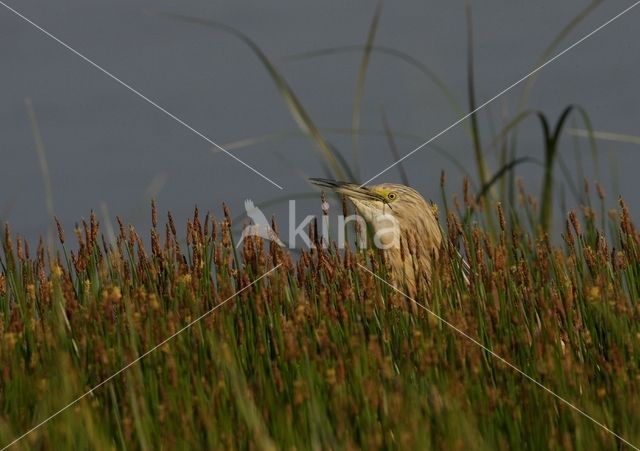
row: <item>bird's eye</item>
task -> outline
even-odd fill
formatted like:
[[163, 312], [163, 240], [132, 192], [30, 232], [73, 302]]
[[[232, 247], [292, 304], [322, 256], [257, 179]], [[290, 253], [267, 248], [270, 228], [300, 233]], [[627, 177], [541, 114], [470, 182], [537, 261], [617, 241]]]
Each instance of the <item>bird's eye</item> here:
[[392, 192], [393, 193], [388, 193], [387, 195], [387, 199], [391, 201], [395, 200], [397, 198], [397, 194]]

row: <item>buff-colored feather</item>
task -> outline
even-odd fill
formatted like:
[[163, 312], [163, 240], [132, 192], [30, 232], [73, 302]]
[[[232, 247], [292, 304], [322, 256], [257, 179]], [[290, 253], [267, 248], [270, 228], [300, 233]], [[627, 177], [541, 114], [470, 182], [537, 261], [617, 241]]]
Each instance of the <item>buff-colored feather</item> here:
[[[385, 239], [385, 232], [389, 235], [394, 233], [398, 241], [392, 246], [382, 246], [393, 276], [394, 282], [400, 287], [405, 286], [410, 296], [415, 296], [421, 280], [430, 281], [442, 241], [442, 235], [437, 218], [435, 205], [429, 203], [414, 189], [403, 185], [390, 183], [368, 186], [360, 186], [349, 183], [323, 179], [311, 179], [312, 183], [344, 195], [352, 201], [360, 215], [366, 220], [373, 232], [379, 236], [384, 244], [390, 243], [390, 239]], [[395, 220], [395, 231], [390, 230], [389, 222], [380, 221], [379, 218], [384, 215]]]

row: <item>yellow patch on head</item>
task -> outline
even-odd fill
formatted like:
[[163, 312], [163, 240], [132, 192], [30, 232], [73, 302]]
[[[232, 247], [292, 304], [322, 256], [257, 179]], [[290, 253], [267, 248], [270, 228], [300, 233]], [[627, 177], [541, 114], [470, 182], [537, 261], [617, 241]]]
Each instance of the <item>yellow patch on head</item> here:
[[377, 187], [372, 189], [373, 192], [378, 195], [384, 198], [385, 201], [390, 202], [391, 202], [397, 199], [398, 195], [395, 191], [386, 189], [387, 188], [381, 187]]

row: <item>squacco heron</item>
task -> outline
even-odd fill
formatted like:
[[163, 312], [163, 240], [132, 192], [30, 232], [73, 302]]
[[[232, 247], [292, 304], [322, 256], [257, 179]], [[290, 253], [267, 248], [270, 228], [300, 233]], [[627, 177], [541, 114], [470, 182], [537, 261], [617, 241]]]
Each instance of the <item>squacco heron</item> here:
[[369, 186], [360, 186], [356, 184], [325, 179], [314, 178], [309, 181], [320, 187], [325, 188], [345, 196], [354, 204], [359, 215], [363, 217], [373, 233], [378, 238], [375, 244], [383, 249], [394, 279], [397, 284], [406, 285], [410, 295], [415, 297], [420, 279], [429, 280], [443, 239], [436, 215], [435, 205], [429, 203], [414, 189], [403, 185], [388, 183]]

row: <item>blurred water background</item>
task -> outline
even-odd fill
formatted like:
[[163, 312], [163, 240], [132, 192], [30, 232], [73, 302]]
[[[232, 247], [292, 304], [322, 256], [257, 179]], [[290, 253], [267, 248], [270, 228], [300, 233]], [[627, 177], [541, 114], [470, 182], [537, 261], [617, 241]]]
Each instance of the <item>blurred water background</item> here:
[[[102, 223], [119, 215], [143, 231], [149, 225], [149, 199], [155, 196], [162, 211], [169, 210], [182, 222], [197, 206], [220, 215], [223, 200], [239, 215], [246, 197], [257, 203], [313, 192], [305, 177], [325, 175], [314, 141], [301, 134], [273, 81], [247, 45], [229, 34], [148, 13], [152, 11], [177, 13], [214, 20], [241, 30], [258, 44], [282, 72], [317, 125], [348, 162], [352, 163], [352, 136], [342, 130], [350, 127], [362, 50], [292, 61], [285, 57], [323, 48], [365, 44], [376, 5], [372, 2], [221, 1], [77, 0], [21, 0], [10, 5], [221, 145], [270, 134], [280, 136], [231, 151], [283, 187], [281, 191], [148, 104], [1, 6], [0, 12], [0, 218], [31, 240], [46, 232], [50, 223], [46, 191], [25, 98], [31, 99], [48, 162], [54, 211], [66, 228], [95, 209]], [[640, 10], [633, 10], [540, 71], [528, 107], [544, 111], [553, 121], [569, 103], [585, 107], [596, 131], [639, 136], [640, 90], [636, 87], [640, 72], [638, 29]], [[361, 181], [374, 175], [395, 160], [383, 132], [383, 113], [394, 132], [399, 154], [405, 154], [461, 117], [434, 83], [412, 65], [380, 52], [372, 52], [367, 72], [361, 111], [358, 168]], [[479, 105], [533, 69], [544, 49], [573, 18], [593, 2], [584, 1], [490, 2], [471, 2], [474, 23], [475, 87]], [[464, 2], [398, 0], [384, 4], [374, 43], [409, 54], [439, 76], [462, 107], [467, 111], [467, 33]], [[561, 149], [562, 158], [581, 187], [575, 154], [581, 155], [585, 178], [603, 183], [611, 204], [622, 193], [639, 219], [640, 195], [636, 173], [640, 160], [638, 143], [598, 139], [599, 168], [594, 167], [587, 139], [564, 134]], [[449, 189], [460, 190], [463, 173], [445, 154], [458, 160], [477, 182], [472, 145], [466, 122], [450, 130], [430, 145], [406, 159], [404, 167], [411, 184], [426, 196], [438, 201], [441, 169], [447, 172]], [[478, 114], [481, 134], [490, 168], [497, 169], [497, 153], [487, 145], [505, 117], [514, 114], [522, 91], [518, 86]], [[601, 2], [564, 37], [557, 50], [565, 48], [633, 3]], [[518, 135], [518, 155], [542, 159], [542, 134], [537, 119], [525, 120]], [[533, 193], [538, 194], [542, 171], [534, 163], [516, 168]], [[319, 198], [306, 196], [299, 201], [298, 214], [320, 213]], [[557, 193], [565, 195], [568, 207], [577, 207], [562, 172], [556, 171]], [[284, 217], [286, 202], [265, 207], [265, 213]], [[396, 167], [376, 181], [401, 181]], [[577, 114], [567, 128], [585, 128]], [[555, 214], [557, 228], [562, 216]]]

